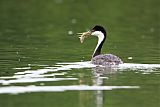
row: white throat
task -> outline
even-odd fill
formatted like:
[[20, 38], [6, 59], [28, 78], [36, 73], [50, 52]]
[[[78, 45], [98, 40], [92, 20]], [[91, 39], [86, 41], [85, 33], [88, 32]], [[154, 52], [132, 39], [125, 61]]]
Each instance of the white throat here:
[[93, 54], [94, 54], [101, 43], [104, 39], [105, 36], [104, 35], [101, 31], [96, 31], [91, 34], [92, 35], [99, 37], [98, 38], [98, 42]]

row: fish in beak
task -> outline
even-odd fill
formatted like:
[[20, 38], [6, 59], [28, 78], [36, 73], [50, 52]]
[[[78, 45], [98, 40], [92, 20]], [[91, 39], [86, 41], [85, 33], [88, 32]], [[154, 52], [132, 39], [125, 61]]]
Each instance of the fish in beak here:
[[92, 31], [86, 31], [88, 32], [77, 33], [80, 39], [80, 42], [83, 43], [85, 38], [86, 38], [92, 34]]

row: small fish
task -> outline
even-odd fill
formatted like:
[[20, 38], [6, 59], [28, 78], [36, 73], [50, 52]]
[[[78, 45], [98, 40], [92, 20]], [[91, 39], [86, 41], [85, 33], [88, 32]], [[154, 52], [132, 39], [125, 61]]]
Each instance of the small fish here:
[[91, 32], [89, 31], [81, 33], [76, 33], [79, 35], [80, 41], [82, 44], [84, 41], [84, 39], [91, 35]]

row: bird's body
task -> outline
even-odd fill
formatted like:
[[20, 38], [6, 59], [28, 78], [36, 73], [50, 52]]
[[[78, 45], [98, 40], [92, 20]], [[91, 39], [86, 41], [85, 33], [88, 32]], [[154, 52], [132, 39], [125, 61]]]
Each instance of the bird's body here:
[[91, 61], [92, 64], [99, 65], [107, 66], [114, 65], [122, 64], [123, 62], [120, 58], [112, 54], [102, 54], [98, 55], [92, 58]]
[[105, 29], [101, 26], [97, 26], [93, 27], [90, 31], [82, 33], [82, 35], [80, 39], [82, 40], [81, 43], [83, 43], [83, 41], [86, 35], [89, 36], [87, 35], [92, 35], [98, 37], [98, 42], [96, 47], [94, 51], [92, 56], [91, 63], [98, 65], [108, 66], [111, 65], [118, 65], [123, 63], [123, 61], [118, 57], [112, 54], [101, 54], [101, 50], [103, 46], [104, 41], [105, 42], [107, 34]]

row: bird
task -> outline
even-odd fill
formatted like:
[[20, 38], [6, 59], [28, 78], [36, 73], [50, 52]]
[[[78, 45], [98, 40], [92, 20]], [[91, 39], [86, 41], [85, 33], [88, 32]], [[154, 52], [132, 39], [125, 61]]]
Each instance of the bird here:
[[89, 36], [94, 36], [98, 37], [98, 42], [94, 51], [92, 55], [91, 63], [97, 65], [101, 65], [105, 66], [116, 65], [123, 64], [123, 62], [118, 56], [111, 54], [101, 54], [101, 50], [106, 39], [107, 35], [107, 33], [105, 29], [103, 29], [105, 28], [99, 25], [94, 26], [93, 28], [86, 32], [81, 33], [77, 33], [81, 36], [79, 37], [82, 44], [84, 40], [84, 39], [88, 37]]

